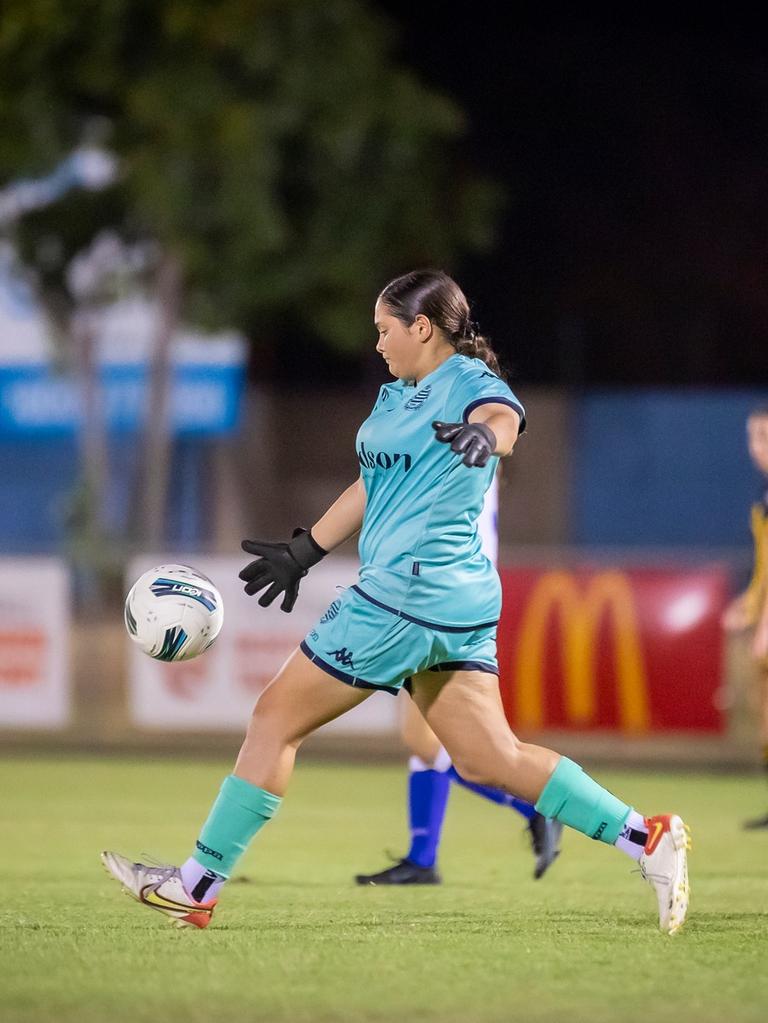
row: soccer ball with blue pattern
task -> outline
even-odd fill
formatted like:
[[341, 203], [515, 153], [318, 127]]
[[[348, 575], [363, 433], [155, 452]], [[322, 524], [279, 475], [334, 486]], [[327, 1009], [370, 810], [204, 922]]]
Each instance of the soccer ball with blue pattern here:
[[181, 565], [161, 565], [143, 574], [132, 587], [126, 599], [124, 613], [125, 624], [131, 639], [149, 656], [166, 662], [192, 659], [210, 647], [219, 633], [223, 622], [223, 603], [220, 593], [208, 578], [190, 567]]

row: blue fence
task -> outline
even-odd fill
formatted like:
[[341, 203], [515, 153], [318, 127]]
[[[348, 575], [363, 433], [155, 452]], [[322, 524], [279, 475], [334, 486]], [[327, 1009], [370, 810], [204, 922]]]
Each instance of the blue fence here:
[[749, 505], [760, 492], [760, 477], [751, 464], [746, 447], [745, 423], [750, 409], [768, 404], [768, 391], [651, 391], [647, 392], [593, 392], [575, 401], [570, 443], [572, 447], [571, 507], [572, 541], [581, 545], [653, 545], [713, 547], [744, 546], [748, 541]]
[[[82, 425], [82, 405], [75, 380], [57, 374], [48, 364], [0, 365], [0, 553], [42, 553], [61, 549], [71, 531], [72, 516], [76, 514], [79, 468], [78, 439]], [[166, 536], [169, 545], [192, 548], [205, 543], [211, 532], [213, 505], [209, 482], [212, 439], [235, 433], [239, 423], [244, 374], [242, 362], [209, 359], [205, 362], [176, 364], [173, 368], [170, 397], [170, 423], [173, 439]], [[137, 487], [142, 424], [149, 415], [146, 364], [136, 362], [125, 365], [106, 365], [101, 369], [100, 382], [108, 440], [109, 478], [107, 482], [106, 526], [114, 536], [130, 535], [131, 515], [137, 513]]]
[[[572, 412], [558, 445], [567, 452], [571, 468], [565, 517], [570, 524], [569, 540], [579, 546], [747, 548], [749, 505], [759, 495], [761, 479], [747, 457], [745, 422], [750, 409], [768, 404], [768, 392], [676, 391], [604, 392], [561, 398]], [[37, 404], [27, 395], [23, 421], [0, 430], [0, 552], [56, 550], [65, 538], [77, 472], [76, 414]], [[172, 473], [167, 523], [169, 544], [190, 547], [205, 543], [210, 534], [216, 496], [210, 490], [212, 442], [236, 426], [242, 370], [218, 378], [218, 399], [211, 390], [206, 412], [183, 387], [217, 379], [209, 368], [198, 367], [176, 392]], [[119, 534], [128, 529], [135, 506], [139, 449], [135, 427], [144, 399], [133, 380], [131, 403], [115, 399], [110, 416], [110, 484], [107, 510], [110, 528]], [[29, 418], [35, 408], [43, 409], [34, 429]], [[548, 472], [545, 451], [535, 471]]]
[[[75, 437], [0, 439], [0, 553], [46, 553], [62, 549], [77, 511], [78, 451]], [[173, 441], [166, 525], [166, 541], [173, 546], [191, 548], [204, 544], [209, 537], [213, 516], [213, 504], [210, 488], [211, 445], [209, 440], [181, 436]], [[131, 529], [131, 516], [136, 514], [138, 459], [139, 452], [134, 438], [112, 437], [109, 443], [110, 474], [106, 494], [106, 526], [113, 536], [129, 537]]]

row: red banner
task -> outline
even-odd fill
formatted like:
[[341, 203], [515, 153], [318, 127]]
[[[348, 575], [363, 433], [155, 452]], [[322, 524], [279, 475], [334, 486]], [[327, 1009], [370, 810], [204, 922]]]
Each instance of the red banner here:
[[717, 566], [695, 570], [580, 568], [571, 570], [503, 569], [501, 573], [504, 598], [498, 640], [502, 694], [509, 721], [525, 733], [541, 729], [608, 730], [634, 735], [668, 731], [721, 732], [725, 721], [714, 700], [723, 672], [723, 640], [718, 618], [727, 599], [728, 579], [726, 569]]

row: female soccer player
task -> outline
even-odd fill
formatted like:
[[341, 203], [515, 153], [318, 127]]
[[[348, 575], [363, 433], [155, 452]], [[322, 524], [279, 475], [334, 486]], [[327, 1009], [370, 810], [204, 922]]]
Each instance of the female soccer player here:
[[[754, 629], [750, 651], [757, 665], [760, 678], [760, 738], [762, 743], [764, 768], [768, 773], [768, 484], [759, 501], [753, 505], [751, 521], [754, 541], [754, 569], [748, 588], [730, 604], [723, 616], [723, 625], [727, 631], [737, 632]], [[747, 434], [749, 453], [756, 467], [768, 478], [768, 407], [752, 411], [747, 422]], [[768, 814], [745, 822], [744, 827], [748, 829], [768, 828]]]
[[[411, 700], [401, 693], [401, 739], [410, 753], [408, 785], [408, 811], [411, 838], [409, 850], [405, 857], [377, 873], [356, 875], [355, 881], [361, 885], [439, 884], [442, 880], [436, 866], [443, 825], [452, 783], [456, 783], [500, 806], [513, 809], [525, 819], [535, 859], [534, 879], [541, 878], [559, 854], [559, 844], [562, 826], [559, 822], [545, 818], [529, 803], [502, 790], [466, 782], [456, 771], [447, 752]], [[498, 554], [498, 474], [487, 491], [477, 525], [482, 552], [495, 566]]]
[[309, 531], [297, 529], [289, 542], [244, 541], [243, 548], [257, 557], [239, 573], [249, 595], [264, 590], [258, 602], [265, 607], [282, 594], [281, 610], [292, 611], [302, 577], [331, 550], [360, 530], [360, 580], [320, 619], [262, 694], [254, 710], [233, 772], [225, 779], [189, 859], [180, 867], [156, 868], [104, 851], [102, 862], [136, 900], [171, 917], [178, 926], [208, 926], [221, 889], [253, 837], [277, 811], [292, 774], [297, 749], [311, 732], [361, 703], [376, 689], [396, 694], [404, 684], [465, 780], [503, 789], [535, 804], [538, 812], [630, 855], [657, 892], [661, 930], [671, 934], [682, 926], [688, 903], [686, 828], [678, 815], [643, 816], [599, 785], [574, 762], [546, 748], [519, 742], [506, 721], [499, 693], [495, 642], [501, 597], [499, 576], [480, 551], [475, 523], [500, 457], [510, 454], [524, 422], [523, 406], [489, 365], [489, 345], [472, 330], [467, 300], [457, 284], [441, 271], [411, 272], [388, 283], [375, 305], [377, 347], [395, 380], [382, 387], [372, 412], [358, 432], [357, 451], [362, 473]]

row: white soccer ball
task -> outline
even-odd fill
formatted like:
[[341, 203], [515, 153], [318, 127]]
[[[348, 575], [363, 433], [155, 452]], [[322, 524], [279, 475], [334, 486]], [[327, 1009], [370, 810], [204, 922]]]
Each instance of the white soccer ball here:
[[125, 624], [130, 637], [149, 656], [162, 661], [182, 661], [194, 658], [210, 647], [218, 635], [223, 624], [223, 603], [220, 593], [206, 576], [187, 566], [179, 565], [161, 565], [146, 572], [135, 582], [126, 599], [124, 613]]

